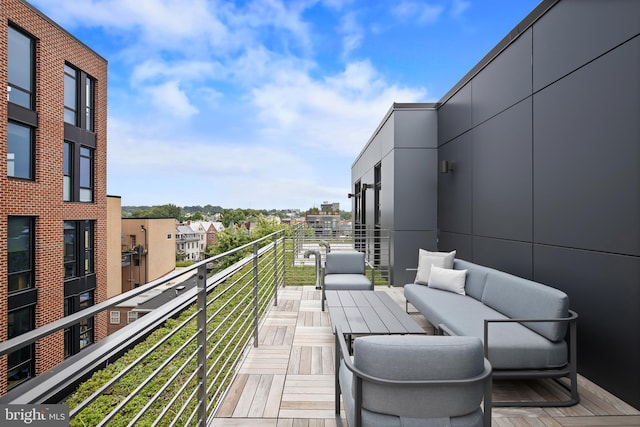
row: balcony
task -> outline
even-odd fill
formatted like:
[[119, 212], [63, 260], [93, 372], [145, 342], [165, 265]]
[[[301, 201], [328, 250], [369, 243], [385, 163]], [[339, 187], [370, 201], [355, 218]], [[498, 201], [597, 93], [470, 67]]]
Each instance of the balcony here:
[[[334, 342], [328, 313], [320, 310], [320, 292], [316, 287], [315, 262], [310, 255], [320, 256], [327, 250], [351, 249], [356, 243], [381, 267], [376, 274], [377, 292], [386, 292], [403, 307], [402, 289], [385, 286], [386, 241], [383, 232], [325, 240], [298, 228], [292, 237], [278, 232], [219, 256], [194, 265], [189, 269], [198, 274], [198, 284], [125, 328], [66, 360], [59, 366], [13, 389], [0, 399], [0, 403], [69, 403], [72, 425], [317, 426], [346, 426], [346, 421], [334, 415]], [[493, 408], [494, 426], [542, 425], [557, 426], [615, 425], [640, 425], [640, 412], [581, 377], [580, 384], [581, 404], [567, 408]], [[5, 354], [77, 323], [84, 318], [106, 316], [110, 308], [162, 285], [184, 274], [184, 270], [63, 319], [0, 344], [0, 354]], [[553, 399], [558, 389], [550, 380], [496, 382], [494, 388], [496, 401], [504, 398], [524, 400]], [[415, 314], [413, 318], [429, 332], [430, 327], [421, 315]], [[207, 278], [207, 263], [217, 264], [218, 271]], [[79, 386], [80, 393], [67, 398]], [[90, 376], [95, 370], [102, 370], [100, 375]]]

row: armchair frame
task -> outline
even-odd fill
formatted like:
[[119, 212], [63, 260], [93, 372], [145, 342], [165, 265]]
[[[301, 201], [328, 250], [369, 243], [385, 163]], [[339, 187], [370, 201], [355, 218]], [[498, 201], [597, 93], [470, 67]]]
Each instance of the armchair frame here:
[[338, 418], [340, 415], [340, 397], [342, 392], [339, 381], [340, 364], [344, 362], [345, 366], [353, 373], [355, 384], [355, 394], [354, 398], [355, 404], [355, 415], [354, 413], [355, 426], [348, 427], [362, 427], [362, 385], [364, 380], [379, 384], [392, 386], [396, 385], [401, 386], [421, 386], [464, 385], [484, 382], [484, 397], [482, 405], [483, 411], [483, 427], [491, 427], [492, 395], [492, 369], [490, 364], [486, 357], [484, 359], [484, 370], [480, 375], [466, 379], [438, 380], [391, 380], [377, 377], [366, 373], [356, 368], [351, 360], [349, 350], [341, 328], [338, 325], [335, 330], [335, 412]]

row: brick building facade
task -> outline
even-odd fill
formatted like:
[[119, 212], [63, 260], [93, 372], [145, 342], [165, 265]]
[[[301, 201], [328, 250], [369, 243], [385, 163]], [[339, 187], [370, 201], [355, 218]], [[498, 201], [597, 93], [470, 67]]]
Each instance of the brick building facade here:
[[[0, 86], [8, 88], [0, 112], [0, 151], [5, 161], [0, 162], [0, 317], [0, 342], [49, 323], [106, 299], [107, 267], [106, 231], [107, 201], [106, 193], [107, 113], [107, 61], [23, 0], [0, 0]], [[0, 396], [12, 387], [52, 367], [107, 335], [107, 315], [97, 317], [41, 340], [34, 345], [0, 358]]]

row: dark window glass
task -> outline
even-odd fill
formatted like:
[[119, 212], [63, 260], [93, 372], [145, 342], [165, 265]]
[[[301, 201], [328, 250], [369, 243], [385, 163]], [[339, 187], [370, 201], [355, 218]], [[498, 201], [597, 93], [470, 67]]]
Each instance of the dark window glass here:
[[[81, 349], [92, 343], [93, 343], [93, 318], [89, 318], [80, 322], [79, 327], [79, 348]], [[93, 297], [93, 291], [89, 291], [83, 293], [79, 295], [79, 311], [88, 308], [94, 304]]]
[[[28, 345], [8, 354], [7, 363], [7, 368], [8, 388], [12, 388], [33, 376], [33, 345]], [[7, 330], [8, 338], [12, 338], [32, 330], [34, 326], [34, 317], [32, 306], [12, 311], [8, 313], [8, 326]]]
[[79, 181], [80, 191], [80, 202], [93, 202], [93, 150], [85, 147], [80, 147], [80, 168], [79, 175], [80, 183]]
[[19, 125], [15, 123], [9, 122], [7, 129], [8, 133], [7, 148], [7, 175], [11, 177], [33, 179], [32, 166], [33, 162], [32, 129], [29, 127]]
[[76, 222], [72, 221], [64, 221], [64, 263], [65, 279], [76, 277], [78, 275], [77, 266], [77, 237]]
[[64, 71], [64, 118], [65, 122], [75, 126], [77, 125], [77, 71], [73, 68], [65, 64]]
[[71, 201], [72, 183], [72, 145], [71, 143], [65, 141], [64, 146], [64, 160], [63, 197], [63, 201]]
[[85, 263], [84, 268], [84, 273], [87, 274], [94, 273], [94, 247], [93, 237], [94, 233], [93, 228], [93, 223], [90, 221], [84, 221], [84, 249], [85, 253], [84, 260]]
[[13, 292], [31, 288], [33, 287], [33, 239], [32, 235], [33, 231], [33, 219], [29, 217], [8, 217], [8, 239], [7, 243], [8, 249], [7, 267], [8, 271], [8, 292]]
[[85, 129], [89, 131], [94, 131], [93, 109], [94, 111], [94, 84], [93, 80], [87, 76], [85, 86]]
[[8, 101], [32, 110], [33, 76], [33, 42], [31, 38], [9, 26], [8, 34]]

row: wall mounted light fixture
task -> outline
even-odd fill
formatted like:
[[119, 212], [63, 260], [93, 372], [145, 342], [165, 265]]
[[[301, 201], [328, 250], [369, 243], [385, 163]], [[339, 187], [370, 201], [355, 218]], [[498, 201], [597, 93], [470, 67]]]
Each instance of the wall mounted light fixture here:
[[455, 163], [451, 161], [444, 160], [440, 160], [439, 165], [439, 172], [442, 173], [446, 173], [453, 172], [455, 169]]

